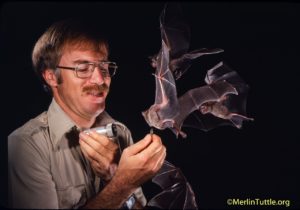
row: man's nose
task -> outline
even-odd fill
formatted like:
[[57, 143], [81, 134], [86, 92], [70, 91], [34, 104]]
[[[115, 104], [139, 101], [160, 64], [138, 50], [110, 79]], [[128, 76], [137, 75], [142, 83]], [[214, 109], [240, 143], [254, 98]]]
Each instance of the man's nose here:
[[102, 85], [104, 82], [104, 78], [101, 72], [101, 70], [99, 66], [96, 66], [94, 70], [90, 79], [90, 82], [95, 84]]

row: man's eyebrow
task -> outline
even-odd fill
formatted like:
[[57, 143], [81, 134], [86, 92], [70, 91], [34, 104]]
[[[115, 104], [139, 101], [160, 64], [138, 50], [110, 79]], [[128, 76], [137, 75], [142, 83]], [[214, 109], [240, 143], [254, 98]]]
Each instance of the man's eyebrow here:
[[77, 64], [84, 63], [91, 63], [91, 61], [83, 59], [76, 59], [78, 60], [74, 60], [73, 63]]
[[[84, 63], [94, 63], [96, 62], [94, 61], [87, 60], [85, 59], [76, 59], [78, 60], [74, 60], [73, 63], [77, 64]], [[106, 59], [102, 60], [100, 60], [96, 61], [97, 62], [110, 62]]]

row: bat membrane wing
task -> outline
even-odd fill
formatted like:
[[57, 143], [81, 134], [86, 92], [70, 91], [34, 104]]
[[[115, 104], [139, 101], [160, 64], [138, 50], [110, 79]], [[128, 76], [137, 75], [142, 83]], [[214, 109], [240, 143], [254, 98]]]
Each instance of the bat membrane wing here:
[[168, 65], [169, 57], [169, 52], [167, 47], [163, 41], [162, 44], [162, 49], [158, 60], [158, 64], [155, 76], [156, 84], [156, 88], [155, 105], [158, 105], [159, 109], [157, 110], [158, 116], [159, 114], [160, 119], [173, 119], [178, 113], [179, 108], [178, 105], [177, 93], [175, 81], [172, 73], [169, 69]]
[[157, 184], [161, 187], [163, 191], [155, 196], [148, 202], [148, 206], [158, 207], [164, 209], [197, 209], [197, 205], [195, 201], [195, 196], [193, 191], [190, 185], [187, 181], [180, 169], [176, 167], [169, 162], [165, 161], [162, 167], [156, 176], [151, 180]]
[[206, 78], [205, 76], [205, 81], [207, 84], [211, 84], [216, 82], [225, 80], [226, 81], [234, 86], [247, 86], [243, 79], [238, 75], [236, 71], [233, 70], [228, 66], [222, 62], [219, 62], [219, 63], [207, 71]]
[[223, 52], [223, 50], [221, 49], [212, 49], [200, 48], [202, 49], [195, 50], [191, 52], [183, 54], [181, 57], [173, 59], [170, 62], [170, 68], [174, 75], [176, 80], [178, 79], [190, 68], [192, 60], [193, 60], [204, 55], [207, 55], [219, 53]]
[[200, 114], [202, 113], [198, 111], [194, 111], [192, 114], [187, 117], [182, 126], [183, 127], [188, 127], [200, 130], [207, 132], [214, 129], [215, 128], [221, 126], [234, 126], [234, 125], [231, 121], [216, 117], [214, 115], [210, 114], [204, 114], [206, 115]]
[[178, 57], [187, 52], [189, 48], [190, 38], [190, 29], [189, 27], [184, 20], [182, 11], [179, 4], [177, 3], [169, 3], [171, 4], [166, 4], [164, 9], [160, 17], [160, 23], [162, 40], [165, 41], [166, 44], [170, 50], [170, 55], [171, 59], [177, 57]]

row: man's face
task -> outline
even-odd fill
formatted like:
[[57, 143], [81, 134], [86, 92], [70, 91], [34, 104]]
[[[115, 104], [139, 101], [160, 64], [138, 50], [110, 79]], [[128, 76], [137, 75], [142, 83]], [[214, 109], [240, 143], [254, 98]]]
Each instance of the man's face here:
[[[53, 95], [57, 102], [59, 103], [66, 113], [72, 116], [83, 118], [88, 120], [97, 116], [105, 109], [105, 99], [106, 99], [111, 81], [111, 77], [103, 77], [99, 68], [100, 67], [96, 67], [91, 77], [83, 79], [76, 76], [75, 71], [63, 69], [60, 69], [61, 83], [56, 87], [58, 88], [53, 88]], [[58, 65], [61, 66], [71, 67], [75, 67], [77, 63], [96, 62], [106, 60], [106, 56], [100, 53], [91, 50], [69, 49], [65, 49]], [[104, 85], [107, 86], [107, 89], [102, 90], [97, 87]]]

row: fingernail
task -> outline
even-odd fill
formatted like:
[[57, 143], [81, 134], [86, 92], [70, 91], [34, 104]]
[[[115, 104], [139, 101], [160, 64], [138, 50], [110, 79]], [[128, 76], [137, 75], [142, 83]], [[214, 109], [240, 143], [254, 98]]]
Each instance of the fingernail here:
[[84, 139], [84, 137], [85, 139], [88, 134], [84, 132], [81, 132], [79, 135], [80, 137]]

